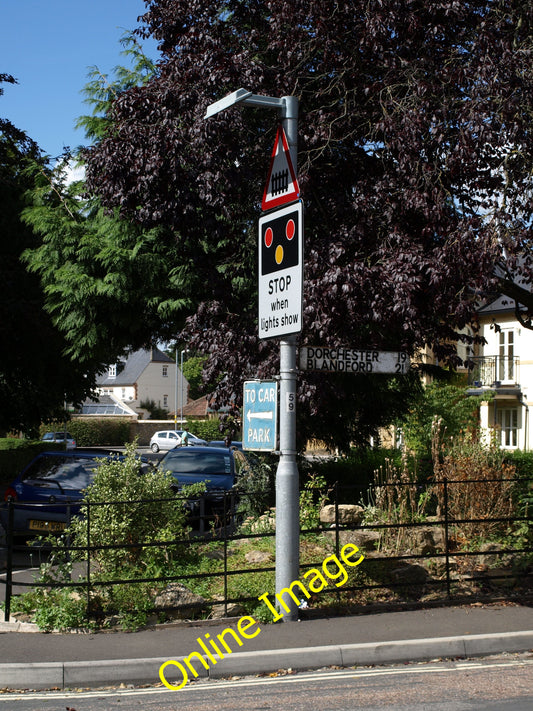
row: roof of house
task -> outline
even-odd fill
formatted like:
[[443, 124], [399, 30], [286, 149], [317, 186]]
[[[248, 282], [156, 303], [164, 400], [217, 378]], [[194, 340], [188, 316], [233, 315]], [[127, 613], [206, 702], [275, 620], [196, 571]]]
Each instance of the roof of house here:
[[124, 386], [133, 385], [138, 381], [139, 377], [146, 368], [151, 362], [166, 363], [174, 364], [174, 360], [156, 347], [149, 349], [142, 349], [129, 354], [125, 360], [120, 361], [117, 365], [116, 377], [110, 377], [108, 369], [97, 377], [96, 383], [99, 387], [115, 385]]
[[186, 403], [183, 407], [183, 413], [185, 417], [194, 417], [203, 418], [207, 415], [208, 409], [208, 400], [205, 395], [193, 401]]
[[184, 405], [183, 410], [183, 415], [186, 417], [190, 417], [205, 418], [208, 414], [221, 413], [229, 411], [230, 407], [224, 406], [217, 409], [212, 408], [209, 404], [210, 400], [210, 395], [204, 395], [199, 398]]
[[97, 400], [88, 399], [83, 402], [80, 410], [80, 414], [91, 415], [107, 415], [138, 416], [138, 414], [130, 408], [127, 405], [111, 395], [99, 395]]
[[491, 315], [499, 313], [511, 312], [515, 312], [516, 307], [516, 303], [514, 299], [512, 299], [505, 295], [501, 294], [484, 304], [478, 311], [479, 314], [484, 315]]

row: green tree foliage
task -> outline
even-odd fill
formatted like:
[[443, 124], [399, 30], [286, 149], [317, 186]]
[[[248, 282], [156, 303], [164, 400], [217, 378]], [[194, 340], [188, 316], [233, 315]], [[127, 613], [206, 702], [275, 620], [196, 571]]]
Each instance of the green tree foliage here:
[[[476, 311], [473, 296], [496, 287], [494, 264], [527, 248], [531, 237], [531, 110], [533, 90], [530, 4], [519, 0], [477, 0], [466, 2], [339, 2], [335, 0], [226, 1], [221, 4], [179, 0], [153, 0], [143, 18], [141, 33], [157, 38], [162, 55], [157, 75], [113, 100], [108, 133], [87, 154], [89, 187], [108, 206], [148, 227], [162, 224], [173, 229], [181, 249], [200, 276], [197, 313], [187, 322], [188, 345], [209, 355], [205, 376], [227, 375], [217, 387], [221, 405], [240, 397], [244, 377], [270, 377], [277, 371], [278, 343], [256, 338], [256, 222], [276, 120], [264, 111], [236, 107], [207, 121], [203, 117], [208, 104], [241, 86], [269, 96], [297, 95], [300, 100], [299, 176], [306, 213], [306, 262], [303, 342], [314, 345], [415, 349], [431, 344], [439, 358], [456, 362], [455, 342]], [[300, 421], [308, 431], [331, 432], [335, 417], [358, 425], [338, 430], [342, 442], [373, 429], [372, 416], [391, 388], [387, 383], [305, 374], [300, 377]]]
[[[78, 402], [84, 399], [94, 382], [93, 371], [88, 365], [73, 361], [64, 353], [67, 346], [63, 333], [57, 328], [46, 309], [45, 298], [38, 276], [27, 272], [21, 260], [23, 251], [37, 247], [38, 241], [31, 228], [21, 221], [20, 214], [25, 205], [25, 193], [33, 184], [32, 173], [45, 173], [47, 169], [45, 160], [36, 144], [8, 121], [0, 118], [0, 343], [0, 432], [18, 428], [30, 434], [39, 423], [54, 416], [63, 418], [65, 401]], [[0, 82], [17, 83], [8, 75], [0, 75]]]
[[[187, 358], [183, 364], [183, 374], [189, 384], [189, 388], [188, 395], [191, 400], [195, 400], [207, 393], [206, 392], [206, 385], [203, 381], [203, 370], [207, 357], [195, 355]], [[216, 386], [213, 383], [213, 388]]]
[[36, 185], [32, 192], [32, 204], [23, 213], [25, 221], [41, 239], [41, 243], [24, 253], [24, 257], [30, 271], [39, 275], [46, 294], [47, 307], [54, 321], [66, 336], [69, 355], [82, 362], [96, 360], [102, 366], [113, 361], [127, 349], [138, 349], [155, 339], [171, 336], [174, 321], [179, 322], [181, 311], [191, 306], [191, 290], [186, 279], [187, 267], [178, 261], [175, 240], [164, 228], [146, 229], [117, 218], [103, 209], [96, 198], [84, 196], [84, 183], [68, 183], [64, 165], [55, 167], [53, 171], [35, 176]]
[[432, 443], [435, 432], [435, 427], [438, 422], [439, 431], [446, 442], [450, 442], [454, 438], [469, 431], [473, 432], [479, 429], [479, 409], [481, 402], [487, 399], [491, 395], [475, 396], [468, 396], [463, 388], [453, 385], [437, 382], [433, 382], [421, 391], [408, 416], [403, 420], [402, 427], [407, 448], [422, 457], [431, 457]]
[[[184, 255], [179, 256], [175, 235], [163, 226], [147, 229], [123, 219], [117, 219], [116, 212], [103, 209], [98, 198], [87, 193], [84, 181], [68, 182], [68, 170], [74, 159], [68, 153], [53, 169], [39, 169], [33, 174], [34, 185], [28, 196], [29, 204], [24, 211], [23, 219], [41, 239], [23, 254], [28, 270], [38, 275], [45, 291], [48, 310], [54, 323], [64, 335], [69, 356], [82, 363], [97, 363], [100, 370], [127, 351], [143, 347], [159, 338], [168, 340], [192, 308], [197, 282]], [[89, 140], [100, 140], [109, 128], [112, 102], [125, 91], [143, 83], [156, 72], [154, 64], [146, 57], [137, 41], [130, 34], [123, 37], [124, 53], [131, 61], [131, 68], [117, 67], [113, 79], [92, 68], [89, 81], [85, 88], [86, 102], [92, 106], [92, 113], [79, 119], [78, 125], [84, 128]]]
[[140, 402], [140, 407], [148, 411], [150, 416], [149, 419], [154, 420], [164, 420], [168, 418], [168, 413], [167, 409], [158, 406], [154, 400], [144, 400]]

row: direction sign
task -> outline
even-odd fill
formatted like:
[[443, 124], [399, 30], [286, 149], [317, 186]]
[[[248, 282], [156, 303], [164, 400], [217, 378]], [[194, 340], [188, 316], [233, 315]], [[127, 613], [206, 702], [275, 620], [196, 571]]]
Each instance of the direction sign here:
[[298, 202], [262, 216], [259, 221], [259, 283], [258, 288], [259, 300], [259, 338], [269, 338], [282, 336], [300, 332], [302, 328], [303, 258], [303, 212], [302, 203]]
[[410, 359], [407, 353], [395, 351], [366, 350], [349, 348], [312, 347], [308, 346], [300, 348], [300, 369], [331, 372], [359, 373], [372, 374], [378, 373], [405, 374], [410, 368]]
[[277, 450], [277, 404], [278, 386], [276, 381], [245, 381], [244, 385], [243, 398], [243, 450], [272, 451]]
[[261, 206], [263, 211], [293, 202], [299, 198], [299, 187], [295, 172], [290, 155], [290, 151], [287, 139], [283, 128], [279, 125], [271, 158], [270, 166]]

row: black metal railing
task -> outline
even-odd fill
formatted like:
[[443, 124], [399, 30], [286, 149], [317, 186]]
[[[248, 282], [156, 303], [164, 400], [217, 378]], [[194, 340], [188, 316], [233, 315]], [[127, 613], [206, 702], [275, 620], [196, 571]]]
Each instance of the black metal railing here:
[[519, 374], [520, 358], [516, 356], [483, 356], [469, 358], [470, 367], [468, 375], [468, 385], [472, 387], [498, 387], [503, 384], [520, 384]]
[[[462, 600], [466, 593], [467, 600], [505, 598], [511, 589], [519, 588], [522, 596], [533, 588], [533, 559], [532, 512], [530, 503], [517, 503], [511, 512], [479, 512], [471, 517], [462, 515], [455, 502], [470, 498], [477, 487], [486, 493], [492, 485], [496, 493], [503, 486], [511, 498], [517, 486], [530, 493], [523, 500], [531, 502], [531, 481], [523, 479], [488, 479], [453, 481], [445, 479], [423, 485], [416, 482], [399, 482], [374, 485], [368, 489], [335, 485], [329, 491], [329, 501], [334, 505], [334, 521], [324, 522], [301, 531], [302, 540], [320, 535], [328, 535], [337, 557], [346, 540], [361, 540], [358, 546], [365, 557], [364, 564], [358, 568], [358, 578], [341, 590], [332, 586], [326, 590], [345, 604], [365, 605], [357, 600], [357, 594], [381, 590], [395, 594], [394, 605], [412, 604], [427, 592], [434, 601]], [[237, 576], [250, 576], [275, 572], [272, 560], [263, 566], [231, 567], [231, 549], [240, 542], [274, 538], [274, 531], [243, 533], [234, 494], [229, 493], [223, 496], [222, 507], [214, 520], [203, 499], [191, 522], [193, 533], [173, 540], [150, 540], [92, 545], [92, 519], [96, 506], [135, 506], [154, 503], [150, 501], [110, 502], [88, 502], [85, 516], [86, 542], [83, 546], [74, 546], [65, 538], [48, 545], [42, 555], [57, 554], [65, 560], [72, 558], [82, 559], [81, 568], [70, 580], [40, 580], [38, 575], [29, 580], [14, 580], [15, 558], [36, 553], [35, 544], [17, 542], [14, 524], [16, 502], [8, 501], [3, 505], [7, 511], [5, 535], [0, 545], [0, 584], [4, 589], [4, 618], [9, 621], [15, 587], [20, 591], [38, 587], [73, 588], [84, 591], [87, 619], [99, 616], [92, 603], [96, 592], [108, 587], [146, 583], [157, 585], [174, 582], [196, 585], [218, 577], [224, 597], [180, 606], [179, 610], [223, 605], [226, 614], [230, 603], [247, 603], [258, 599], [253, 596], [231, 592], [231, 581]], [[205, 546], [207, 539], [220, 543], [217, 570], [184, 571], [179, 574], [104, 578], [93, 564], [98, 553], [104, 549], [122, 551], [126, 559], [129, 552], [149, 547], [169, 551], [194, 551], [197, 546]], [[364, 519], [356, 523], [341, 523], [342, 502], [363, 503]], [[488, 547], [470, 546], [464, 532], [473, 531], [478, 542], [483, 538], [483, 531], [499, 531]], [[429, 530], [435, 533], [433, 544], [422, 548], [413, 543], [420, 531]], [[487, 566], [479, 562], [489, 554], [496, 562], [507, 559], [506, 565]], [[416, 502], [428, 501], [433, 514], [422, 513]], [[320, 565], [322, 560], [301, 563], [301, 571]], [[384, 491], [389, 504], [380, 509], [375, 502], [384, 500]], [[422, 564], [426, 573], [416, 570]], [[399, 505], [400, 499], [411, 504]]]

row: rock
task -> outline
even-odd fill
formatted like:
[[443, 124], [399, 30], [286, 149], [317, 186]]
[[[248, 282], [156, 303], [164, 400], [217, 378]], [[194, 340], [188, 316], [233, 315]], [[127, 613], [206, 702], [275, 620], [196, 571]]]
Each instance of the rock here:
[[[154, 601], [154, 606], [156, 609], [169, 608], [185, 608], [183, 609], [173, 609], [165, 611], [169, 616], [179, 619], [187, 619], [194, 615], [200, 608], [205, 606], [206, 601], [201, 596], [197, 595], [180, 583], [175, 582], [170, 584], [162, 591], [157, 595]], [[193, 604], [196, 607], [188, 607]]]
[[498, 587], [511, 588], [515, 586], [517, 581], [515, 577], [513, 577], [511, 568], [503, 566], [486, 570], [483, 574], [486, 578], [490, 579], [491, 584]]
[[[362, 506], [350, 504], [338, 504], [338, 523], [341, 525], [360, 525], [364, 511]], [[325, 505], [320, 512], [320, 522], [324, 524], [335, 524], [335, 505]]]
[[497, 551], [501, 546], [494, 542], [488, 542], [480, 545], [479, 551], [478, 564], [481, 566], [492, 567], [500, 563], [501, 563], [501, 555]]
[[271, 508], [268, 512], [265, 513], [252, 523], [251, 524], [250, 529], [252, 533], [265, 533], [274, 532], [276, 528], [275, 508]]
[[228, 603], [225, 607], [222, 596], [215, 596], [214, 600], [219, 600], [220, 604], [213, 604], [210, 619], [220, 619], [228, 617], [240, 617], [245, 613], [243, 606], [238, 603]]
[[[339, 538], [339, 542], [341, 547], [349, 543], [355, 544], [361, 551], [375, 551], [379, 544], [381, 538], [379, 532], [368, 530], [357, 531], [347, 530], [338, 530]], [[330, 540], [335, 541], [336, 532], [330, 530], [324, 533]]]
[[445, 550], [445, 538], [444, 529], [440, 527], [426, 526], [415, 528], [412, 533], [412, 552], [418, 555], [433, 555], [438, 552]]
[[[208, 551], [204, 554], [207, 558], [215, 560], [224, 560], [225, 556], [224, 549], [218, 549], [214, 550]], [[226, 554], [228, 557], [236, 554], [236, 551], [232, 550], [228, 548]]]
[[425, 583], [428, 578], [428, 574], [426, 570], [423, 566], [416, 564], [407, 564], [394, 569], [390, 573], [391, 579], [393, 582], [408, 585], [419, 585]]
[[245, 554], [245, 558], [248, 563], [255, 564], [261, 564], [267, 562], [272, 562], [273, 558], [272, 554], [264, 551], [256, 550], [252, 550]]

